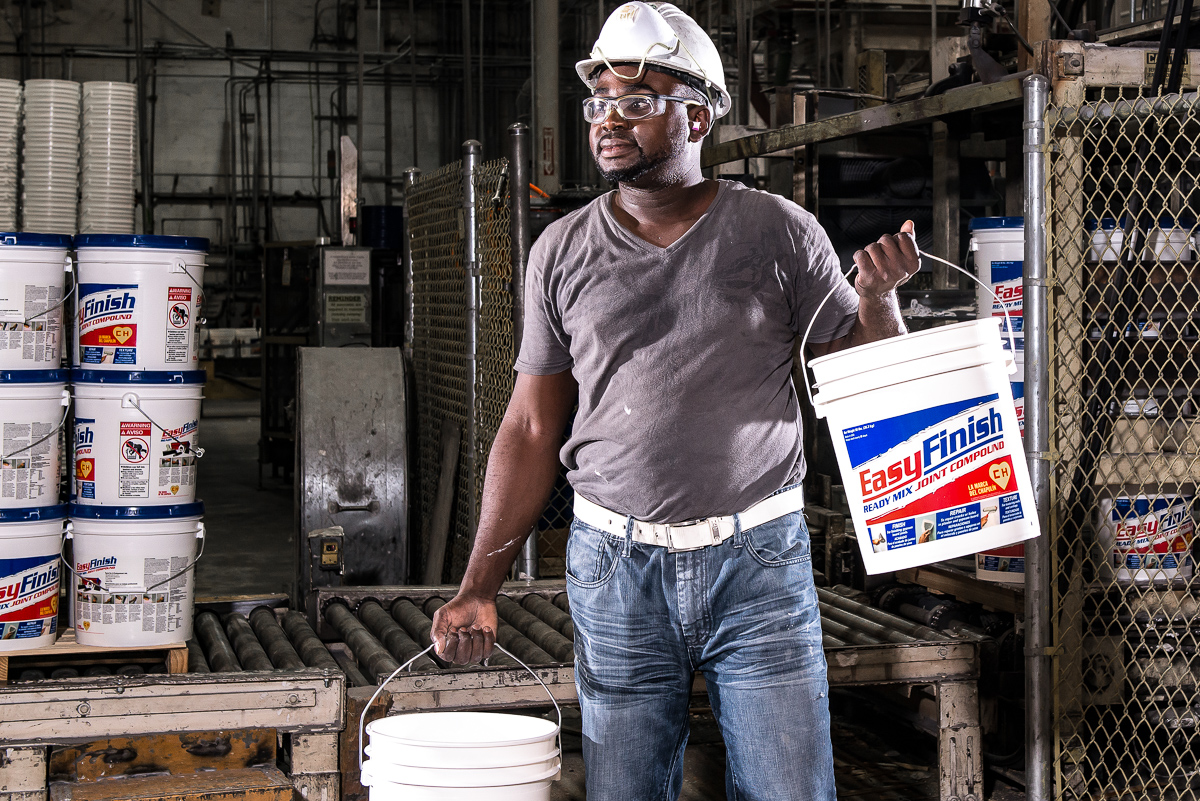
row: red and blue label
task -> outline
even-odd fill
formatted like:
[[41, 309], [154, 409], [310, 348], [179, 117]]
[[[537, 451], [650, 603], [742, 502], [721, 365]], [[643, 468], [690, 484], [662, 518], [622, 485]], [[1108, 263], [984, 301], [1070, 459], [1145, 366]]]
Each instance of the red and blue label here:
[[60, 566], [59, 555], [51, 555], [6, 559], [0, 558], [0, 639], [7, 640], [32, 639], [55, 632], [57, 620]]
[[95, 432], [95, 419], [75, 417], [75, 450], [74, 454], [75, 468], [75, 486], [77, 498], [94, 500], [96, 496], [96, 466], [93, 451]]
[[103, 364], [136, 365], [138, 285], [89, 283], [80, 283], [79, 288], [79, 356], [81, 364]]
[[1017, 521], [1024, 517], [1014, 472], [1012, 449], [1005, 437], [999, 395], [993, 394], [941, 405], [848, 428], [842, 432], [868, 528], [874, 551], [879, 552], [970, 534], [987, 527]]
[[[1023, 261], [992, 261], [990, 268], [990, 281], [994, 295], [992, 302], [991, 316], [1004, 318], [1007, 311], [1007, 318], [1011, 323], [1014, 336], [1017, 340], [1017, 350], [1023, 350]], [[1005, 342], [1007, 348], [1007, 323], [1002, 320], [1000, 329], [1005, 335]]]

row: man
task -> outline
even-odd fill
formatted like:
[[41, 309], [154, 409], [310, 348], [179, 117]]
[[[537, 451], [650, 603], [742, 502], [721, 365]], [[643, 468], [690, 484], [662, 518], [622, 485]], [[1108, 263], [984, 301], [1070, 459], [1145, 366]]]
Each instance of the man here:
[[716, 48], [696, 23], [670, 4], [634, 2], [610, 16], [592, 54], [576, 68], [594, 94], [583, 106], [598, 169], [617, 189], [550, 226], [533, 247], [527, 279], [526, 323], [515, 391], [491, 452], [475, 548], [458, 595], [436, 614], [432, 633], [440, 656], [455, 663], [478, 662], [491, 652], [498, 621], [494, 598], [515, 556], [546, 505], [558, 468], [559, 447], [573, 407], [579, 407], [561, 457], [575, 492], [575, 514], [566, 557], [589, 801], [673, 799], [679, 795], [693, 671], [702, 671], [728, 750], [728, 798], [773, 801], [834, 798], [825, 665], [800, 489], [804, 468], [796, 391], [791, 380], [793, 344], [827, 295], [832, 296], [814, 322], [809, 345], [818, 355], [904, 333], [894, 289], [920, 266], [910, 225], [854, 254], [859, 270], [854, 289], [846, 282], [827, 236], [811, 215], [783, 198], [701, 176], [700, 143], [730, 102]]

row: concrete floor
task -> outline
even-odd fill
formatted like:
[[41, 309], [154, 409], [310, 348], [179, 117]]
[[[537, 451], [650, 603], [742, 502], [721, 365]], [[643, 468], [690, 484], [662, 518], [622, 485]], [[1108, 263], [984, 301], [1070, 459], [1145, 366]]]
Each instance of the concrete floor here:
[[197, 566], [197, 595], [201, 597], [291, 592], [294, 571], [293, 542], [293, 493], [291, 484], [265, 477], [262, 490], [258, 486], [257, 442], [259, 437], [258, 401], [206, 401], [198, 433], [206, 454], [198, 462], [198, 497], [205, 501], [206, 542], [204, 555]]

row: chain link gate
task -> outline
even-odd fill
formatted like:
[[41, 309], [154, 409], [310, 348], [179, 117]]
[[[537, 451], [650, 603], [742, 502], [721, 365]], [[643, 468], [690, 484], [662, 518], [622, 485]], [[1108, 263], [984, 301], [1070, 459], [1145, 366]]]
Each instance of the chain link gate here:
[[1200, 737], [1197, 732], [1200, 624], [1193, 567], [1193, 498], [1200, 471], [1200, 310], [1194, 245], [1197, 178], [1200, 168], [1195, 146], [1200, 130], [1194, 94], [1142, 98], [1141, 51], [1113, 54], [1106, 75], [1083, 70], [1053, 77], [1054, 95], [1046, 116], [1047, 262], [1050, 281], [1049, 448], [1051, 463], [1051, 620], [1054, 650], [1055, 799], [1188, 799], [1200, 796]]

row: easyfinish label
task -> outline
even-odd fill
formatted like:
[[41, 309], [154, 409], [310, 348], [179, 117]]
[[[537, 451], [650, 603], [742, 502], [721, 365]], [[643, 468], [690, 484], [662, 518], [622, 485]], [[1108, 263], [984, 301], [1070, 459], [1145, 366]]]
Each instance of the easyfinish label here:
[[138, 285], [81, 283], [79, 287], [79, 357], [82, 364], [102, 364], [135, 365], [137, 361], [137, 321]]
[[95, 419], [76, 417], [75, 422], [75, 448], [74, 455], [76, 494], [79, 498], [88, 499], [95, 499], [96, 466], [93, 451], [95, 436]]
[[59, 555], [54, 555], [4, 559], [0, 558], [0, 640], [32, 639], [55, 632], [57, 618], [60, 565]]
[[1101, 525], [1105, 532], [1101, 539], [1112, 543], [1110, 557], [1113, 567], [1117, 569], [1158, 571], [1182, 568], [1191, 570], [1191, 557], [1190, 550], [1195, 528], [1191, 513], [1192, 497], [1178, 495], [1161, 495], [1157, 496], [1119, 497], [1114, 500], [1101, 502]]
[[1014, 473], [1012, 448], [1005, 439], [998, 395], [991, 394], [854, 426], [842, 432], [857, 484], [874, 552], [884, 552], [977, 532], [985, 528], [1025, 518]]
[[[992, 290], [995, 294], [992, 300], [991, 316], [1004, 318], [1006, 311], [1014, 333], [1023, 333], [1023, 281], [1022, 277], [1023, 261], [992, 261], [990, 269]], [[1001, 322], [1001, 332], [1008, 333], [1007, 323]], [[1017, 346], [1023, 349], [1023, 344]]]
[[196, 457], [194, 452], [198, 427], [198, 420], [191, 420], [180, 427], [162, 432], [159, 444], [158, 473], [156, 489], [156, 497], [163, 498], [178, 497], [180, 493], [195, 485], [196, 467]]

